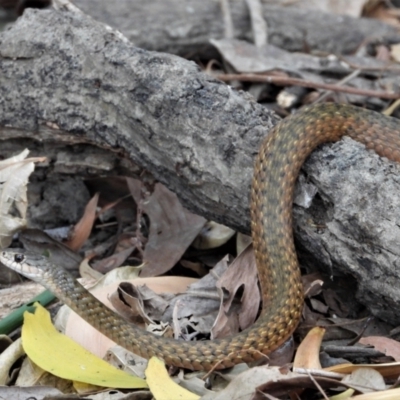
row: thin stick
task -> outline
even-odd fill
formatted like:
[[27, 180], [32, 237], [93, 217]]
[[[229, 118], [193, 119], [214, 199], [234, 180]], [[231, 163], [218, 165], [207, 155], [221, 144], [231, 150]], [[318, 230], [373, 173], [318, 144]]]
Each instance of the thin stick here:
[[335, 84], [318, 83], [301, 79], [288, 77], [271, 76], [252, 74], [222, 74], [215, 77], [225, 82], [235, 80], [246, 82], [260, 82], [271, 83], [280, 86], [299, 86], [318, 89], [322, 89], [334, 91], [354, 94], [362, 96], [383, 98], [388, 99], [400, 99], [400, 94], [398, 93], [377, 91], [364, 89], [360, 89], [347, 86], [339, 86]]

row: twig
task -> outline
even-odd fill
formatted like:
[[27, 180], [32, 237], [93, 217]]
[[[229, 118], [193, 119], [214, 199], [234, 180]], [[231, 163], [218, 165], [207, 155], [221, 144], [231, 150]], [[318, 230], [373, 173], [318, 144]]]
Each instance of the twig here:
[[362, 72], [388, 72], [386, 71], [395, 72], [400, 72], [400, 70], [399, 66], [394, 64], [395, 63], [386, 63], [388, 64], [380, 67], [373, 67], [365, 66], [354, 63], [349, 60], [344, 56], [340, 55], [336, 55], [337, 58], [345, 63], [351, 68], [359, 70]]
[[322, 388], [319, 384], [311, 374], [308, 370], [308, 375], [311, 380], [315, 385], [318, 389], [324, 398], [325, 400], [329, 400], [326, 394]]
[[[348, 75], [343, 79], [338, 82], [337, 85], [343, 86], [343, 85], [359, 75], [361, 71], [360, 69], [354, 71]], [[333, 91], [326, 91], [314, 102], [316, 103], [321, 102], [327, 98], [332, 92]]]
[[246, 82], [262, 82], [274, 84], [278, 86], [299, 86], [318, 89], [322, 89], [353, 94], [362, 96], [383, 98], [388, 99], [400, 99], [400, 93], [394, 93], [355, 88], [347, 86], [339, 86], [335, 84], [318, 83], [297, 78], [251, 74], [222, 74], [215, 77], [225, 82], [235, 80]]
[[335, 379], [343, 379], [347, 374], [332, 372], [319, 369], [315, 369], [297, 368], [293, 368], [293, 372], [295, 372], [301, 374], [307, 374], [307, 375], [311, 373], [313, 376], [317, 376]]
[[396, 109], [400, 106], [400, 99], [397, 100], [382, 113], [389, 116], [391, 116]]

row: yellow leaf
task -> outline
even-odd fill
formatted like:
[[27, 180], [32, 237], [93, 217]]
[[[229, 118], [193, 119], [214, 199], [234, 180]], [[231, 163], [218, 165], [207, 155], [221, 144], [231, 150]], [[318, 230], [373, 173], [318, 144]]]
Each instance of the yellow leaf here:
[[337, 395], [336, 395], [329, 397], [329, 400], [346, 400], [350, 398], [352, 398], [352, 396], [355, 392], [355, 390], [353, 389], [348, 389], [343, 392]]
[[35, 303], [36, 308], [34, 314], [27, 312], [24, 313], [24, 324], [22, 330], [22, 341], [24, 349], [31, 360], [43, 369], [61, 378], [82, 382], [104, 387], [123, 388], [147, 388], [146, 382], [142, 379], [131, 375], [114, 367], [86, 350], [66, 336], [58, 332], [52, 324], [48, 311], [39, 304]]
[[145, 373], [148, 385], [152, 394], [156, 400], [197, 400], [201, 397], [183, 388], [173, 381], [168, 374], [163, 361], [153, 356], [149, 361]]

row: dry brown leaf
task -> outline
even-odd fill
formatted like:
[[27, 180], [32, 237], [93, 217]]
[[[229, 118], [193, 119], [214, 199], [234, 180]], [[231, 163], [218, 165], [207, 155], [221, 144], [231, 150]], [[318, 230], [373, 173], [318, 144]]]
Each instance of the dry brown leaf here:
[[376, 349], [389, 356], [393, 357], [395, 361], [400, 361], [400, 343], [397, 341], [389, 338], [378, 336], [370, 336], [368, 337], [364, 337], [359, 340], [359, 343], [366, 345], [372, 345]]
[[[256, 319], [259, 309], [261, 298], [258, 286], [258, 279], [257, 270], [253, 248], [249, 246], [235, 259], [217, 282], [217, 286], [220, 290], [228, 292], [228, 297], [221, 305], [220, 310], [211, 332], [213, 338], [225, 337], [237, 333], [238, 329], [242, 330], [252, 325]], [[237, 310], [232, 309], [233, 302], [239, 290], [241, 295], [239, 307]]]
[[[206, 222], [204, 218], [191, 213], [182, 206], [177, 196], [160, 183], [157, 183], [154, 188], [154, 192], [142, 204], [142, 209], [146, 213], [150, 220], [150, 229], [148, 241], [144, 251], [143, 260], [145, 267], [140, 275], [144, 277], [160, 275], [170, 270], [180, 259], [186, 250], [196, 237]], [[128, 179], [128, 185], [137, 202], [138, 191], [137, 186], [142, 184], [138, 181], [133, 179]]]
[[96, 218], [96, 211], [99, 195], [97, 192], [88, 203], [85, 208], [84, 214], [78, 223], [76, 224], [72, 233], [72, 237], [66, 244], [70, 249], [75, 250], [79, 250], [89, 237], [93, 227], [94, 222]]

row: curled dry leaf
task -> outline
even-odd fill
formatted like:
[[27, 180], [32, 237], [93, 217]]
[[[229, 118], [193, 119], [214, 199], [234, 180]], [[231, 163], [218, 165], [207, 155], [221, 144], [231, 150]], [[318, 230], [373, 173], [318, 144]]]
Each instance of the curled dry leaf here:
[[103, 275], [99, 272], [93, 269], [89, 264], [89, 260], [90, 259], [86, 258], [81, 261], [79, 268], [79, 272], [81, 277], [81, 282], [83, 281], [85, 282], [85, 286], [89, 286], [93, 285], [97, 282], [102, 279]]
[[[186, 292], [178, 296], [170, 301], [170, 306], [166, 311], [163, 320], [170, 320], [174, 318], [178, 319], [182, 328], [186, 325], [190, 325], [195, 326], [196, 332], [201, 333], [208, 334], [216, 319], [220, 306], [221, 300], [216, 288], [216, 282], [228, 267], [228, 255], [215, 265], [215, 266], [209, 273], [195, 283], [191, 284]], [[179, 302], [179, 307], [175, 307], [177, 302]], [[175, 312], [175, 316], [171, 315]]]
[[197, 249], [211, 249], [216, 248], [226, 243], [230, 239], [234, 236], [235, 232], [234, 230], [224, 225], [217, 223], [213, 221], [207, 221], [194, 241], [193, 240], [192, 246]]
[[321, 365], [319, 359], [320, 348], [325, 331], [325, 329], [321, 327], [316, 327], [311, 329], [307, 335], [303, 340], [297, 350], [293, 364], [294, 368], [319, 369], [321, 369]]
[[[217, 282], [216, 286], [221, 290], [221, 296], [222, 302], [219, 313], [212, 329], [212, 337], [217, 338], [229, 336], [252, 325], [256, 319], [259, 309], [261, 298], [258, 286], [258, 276], [253, 248], [249, 246], [235, 259]], [[234, 301], [240, 293], [239, 306], [236, 312], [233, 309]], [[224, 300], [223, 291], [228, 292], [228, 298]]]
[[310, 274], [304, 275], [302, 277], [303, 288], [304, 286], [305, 297], [309, 298], [317, 295], [321, 293], [323, 285], [323, 281], [320, 273], [314, 273]]
[[17, 362], [17, 360], [25, 354], [25, 352], [22, 346], [22, 342], [20, 338], [9, 345], [0, 355], [0, 386], [7, 385], [11, 379], [11, 369], [13, 365]]
[[[148, 324], [155, 324], [153, 318], [160, 320], [163, 313], [168, 306], [168, 302], [145, 285], [135, 286], [128, 282], [121, 282], [117, 291], [110, 296], [110, 301], [118, 313], [131, 322], [138, 324], [142, 324], [145, 322]], [[174, 292], [175, 277], [163, 277], [166, 282], [164, 283], [168, 284], [168, 281], [172, 281], [169, 289]]]
[[145, 326], [145, 323], [154, 323], [145, 313], [143, 304], [143, 300], [140, 294], [135, 286], [128, 282], [121, 282], [118, 287], [116, 291], [112, 293], [109, 297], [110, 302], [115, 310], [122, 316], [127, 320], [134, 324], [142, 327], [142, 330]]

